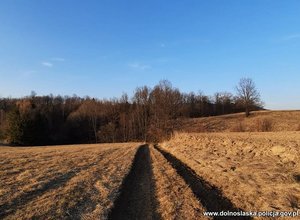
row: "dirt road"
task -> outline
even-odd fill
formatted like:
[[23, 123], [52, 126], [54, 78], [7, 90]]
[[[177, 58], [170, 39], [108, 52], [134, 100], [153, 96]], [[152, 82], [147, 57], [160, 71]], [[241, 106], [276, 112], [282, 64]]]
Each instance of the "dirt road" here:
[[121, 192], [118, 198], [115, 202], [114, 207], [109, 214], [108, 219], [148, 219], [153, 219], [155, 215], [154, 199], [153, 194], [153, 188], [149, 147], [146, 145], [142, 145], [138, 150], [135, 156], [133, 163], [132, 168], [130, 172], [124, 180], [121, 188]]
[[[138, 150], [135, 156], [130, 173], [126, 177], [123, 182], [119, 196], [115, 202], [113, 208], [109, 214], [108, 219], [232, 219], [232, 217], [207, 217], [203, 215], [203, 211], [233, 211], [231, 212], [244, 211], [234, 206], [229, 199], [224, 196], [221, 191], [213, 187], [206, 181], [200, 177], [191, 169], [185, 164], [169, 153], [156, 146], [143, 145]], [[235, 217], [235, 219], [252, 219], [248, 217]]]

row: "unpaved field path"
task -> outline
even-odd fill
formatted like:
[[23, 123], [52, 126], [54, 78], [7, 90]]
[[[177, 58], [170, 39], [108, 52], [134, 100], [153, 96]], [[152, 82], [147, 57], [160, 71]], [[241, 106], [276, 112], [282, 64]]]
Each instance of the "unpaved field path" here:
[[[203, 215], [203, 211], [231, 211], [233, 212], [244, 211], [234, 206], [231, 201], [222, 194], [222, 192], [212, 186], [206, 181], [200, 177], [190, 168], [171, 154], [163, 150], [157, 146], [142, 145], [138, 150], [135, 156], [130, 173], [126, 177], [123, 182], [119, 196], [115, 202], [114, 206], [109, 215], [108, 219], [201, 219], [233, 219], [232, 217], [207, 217]], [[235, 217], [234, 219], [251, 219], [250, 217]]]
[[131, 171], [124, 180], [122, 185], [121, 192], [118, 198], [115, 203], [114, 207], [111, 211], [109, 215], [108, 219], [146, 219], [153, 219], [155, 216], [155, 210], [153, 202], [152, 181], [152, 177], [150, 157], [149, 148], [147, 145], [142, 145], [138, 150], [136, 154], [133, 162]]

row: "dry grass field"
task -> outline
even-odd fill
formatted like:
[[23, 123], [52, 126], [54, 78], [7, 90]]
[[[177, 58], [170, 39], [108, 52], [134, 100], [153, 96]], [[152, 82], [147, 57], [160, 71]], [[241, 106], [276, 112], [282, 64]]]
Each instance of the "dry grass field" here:
[[187, 183], [160, 152], [152, 146], [136, 143], [122, 144], [77, 145], [63, 146], [33, 147], [1, 147], [0, 166], [0, 219], [137, 219], [211, 219], [203, 216], [204, 208]]
[[210, 117], [194, 118], [178, 120], [176, 130], [183, 132], [243, 132], [247, 131], [251, 132], [270, 131], [300, 131], [300, 111], [293, 110], [295, 111], [255, 111], [250, 113], [252, 114], [248, 117], [245, 117], [245, 113], [240, 113], [217, 116]]
[[220, 190], [235, 206], [244, 210], [263, 211], [263, 210], [286, 211], [300, 210], [300, 132], [284, 132], [236, 133], [230, 132], [228, 133], [208, 133], [196, 134], [186, 133], [176, 134], [173, 139], [162, 144], [161, 147], [175, 156], [184, 163], [191, 168], [201, 177]]
[[124, 177], [130, 169], [132, 161], [139, 144], [135, 143], [130, 143], [126, 144], [112, 144], [38, 147], [23, 148], [9, 147], [1, 147], [0, 152], [0, 219], [66, 219], [101, 219], [105, 218], [115, 199]]
[[[234, 219], [231, 217], [208, 217], [203, 214], [207, 211], [230, 211], [234, 212], [251, 211], [300, 211], [300, 131], [283, 131], [290, 125], [292, 130], [297, 130], [295, 125], [299, 112], [255, 112], [248, 120], [241, 114], [195, 119], [195, 121], [205, 121], [210, 125], [220, 121], [228, 130], [224, 132], [177, 133], [168, 141], [158, 144], [127, 143], [33, 147], [0, 147], [0, 219], [138, 219]], [[249, 124], [245, 128], [255, 128], [258, 120], [265, 119], [268, 115], [272, 117], [275, 132], [242, 132], [232, 132], [231, 127], [238, 121]], [[235, 219], [254, 219], [250, 217], [240, 218]], [[193, 129], [199, 125], [192, 124]], [[276, 119], [275, 114], [280, 115]]]

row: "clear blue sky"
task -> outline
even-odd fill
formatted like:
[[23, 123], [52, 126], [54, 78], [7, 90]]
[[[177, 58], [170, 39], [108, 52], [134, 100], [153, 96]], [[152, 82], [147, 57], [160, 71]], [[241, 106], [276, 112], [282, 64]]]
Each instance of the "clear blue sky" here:
[[88, 96], [103, 98], [117, 97], [126, 91], [130, 96], [137, 86], [147, 85], [152, 86], [162, 79], [169, 79], [174, 86], [185, 92], [201, 90], [209, 96], [218, 91], [235, 92], [234, 88], [241, 77], [251, 77], [255, 82], [268, 109], [300, 109], [300, 1], [296, 0], [201, 0], [190, 1], [144, 0], [129, 1], [103, 0], [92, 1], [88, 0], [1, 0], [0, 5], [0, 97], [18, 97], [28, 95], [33, 89], [39, 95], [54, 94]]

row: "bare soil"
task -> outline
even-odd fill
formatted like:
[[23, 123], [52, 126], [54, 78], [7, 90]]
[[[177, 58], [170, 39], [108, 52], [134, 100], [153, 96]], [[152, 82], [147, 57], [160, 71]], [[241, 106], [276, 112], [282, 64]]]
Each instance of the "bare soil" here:
[[270, 211], [295, 211], [300, 209], [300, 186], [299, 182], [300, 166], [300, 132], [275, 132], [253, 133], [231, 133], [212, 133], [194, 134], [184, 133], [175, 135], [172, 140], [166, 142], [161, 145], [163, 149], [174, 156], [193, 170], [196, 174], [207, 182], [213, 187], [217, 188], [224, 196], [230, 200], [235, 207], [248, 211], [261, 211], [265, 210]]

